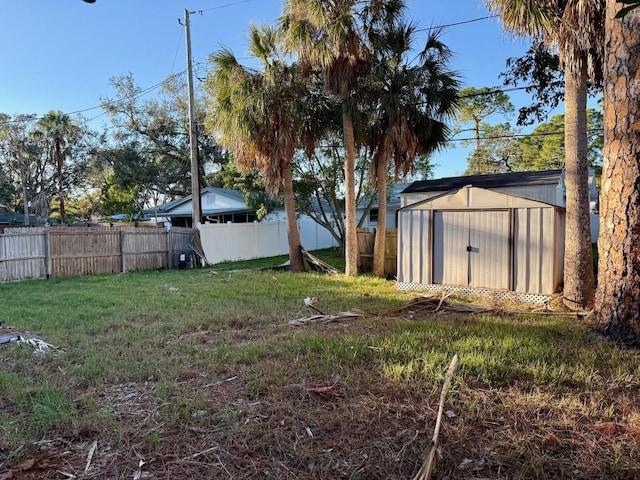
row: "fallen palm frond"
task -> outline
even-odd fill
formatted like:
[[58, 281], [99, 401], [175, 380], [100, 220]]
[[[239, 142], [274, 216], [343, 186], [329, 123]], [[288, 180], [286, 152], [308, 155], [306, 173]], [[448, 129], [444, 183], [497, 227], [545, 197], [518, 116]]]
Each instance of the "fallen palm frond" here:
[[326, 323], [360, 317], [366, 317], [370, 316], [383, 317], [406, 316], [410, 319], [418, 317], [420, 313], [446, 311], [462, 313], [478, 313], [491, 311], [490, 309], [479, 306], [459, 304], [451, 304], [445, 301], [448, 295], [444, 295], [441, 297], [418, 297], [401, 306], [388, 309], [376, 312], [367, 312], [362, 310], [354, 309], [348, 311], [335, 314], [326, 314], [318, 309], [314, 304], [316, 300], [309, 297], [304, 299], [305, 305], [319, 314], [288, 321], [288, 324], [296, 326], [319, 323]]
[[301, 247], [302, 254], [304, 259], [308, 264], [310, 269], [317, 272], [332, 274], [339, 274], [338, 270], [313, 255], [305, 249]]
[[299, 326], [311, 324], [321, 324], [344, 320], [348, 320], [354, 318], [371, 316], [372, 314], [363, 310], [353, 309], [352, 310], [331, 315], [323, 314], [325, 315], [314, 315], [288, 321], [287, 324], [294, 326]]
[[419, 471], [413, 479], [414, 480], [429, 480], [433, 469], [435, 455], [438, 445], [438, 437], [440, 429], [441, 421], [444, 410], [444, 405], [447, 391], [454, 375], [459, 365], [459, 359], [456, 353], [449, 367], [441, 392], [438, 412], [433, 435], [425, 454], [425, 459]]

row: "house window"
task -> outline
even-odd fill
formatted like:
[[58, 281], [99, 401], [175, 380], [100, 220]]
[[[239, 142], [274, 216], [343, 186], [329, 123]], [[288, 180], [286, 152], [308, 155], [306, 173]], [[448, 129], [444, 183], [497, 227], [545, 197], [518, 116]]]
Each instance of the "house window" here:
[[377, 224], [378, 220], [378, 215], [379, 211], [378, 208], [371, 208], [369, 214], [369, 223], [373, 224]]

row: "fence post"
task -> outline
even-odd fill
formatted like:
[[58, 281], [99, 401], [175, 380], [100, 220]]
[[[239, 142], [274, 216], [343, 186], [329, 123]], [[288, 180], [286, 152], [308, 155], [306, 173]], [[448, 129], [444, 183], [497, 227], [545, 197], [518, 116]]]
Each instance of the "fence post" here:
[[44, 236], [43, 239], [44, 243], [44, 247], [45, 279], [49, 279], [51, 275], [51, 262], [50, 247], [49, 228], [46, 226], [43, 232]]
[[163, 233], [165, 233], [167, 257], [167, 266], [168, 268], [172, 268], [174, 267], [173, 262], [173, 254], [172, 247], [173, 249], [172, 235], [171, 230], [166, 231], [166, 227]]
[[120, 262], [120, 271], [121, 273], [125, 273], [125, 265], [124, 244], [124, 231], [121, 229], [119, 229], [119, 240]]

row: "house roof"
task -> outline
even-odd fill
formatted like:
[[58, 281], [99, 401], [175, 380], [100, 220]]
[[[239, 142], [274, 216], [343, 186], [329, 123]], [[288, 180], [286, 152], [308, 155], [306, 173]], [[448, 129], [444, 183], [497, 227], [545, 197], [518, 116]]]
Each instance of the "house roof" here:
[[468, 185], [483, 188], [493, 188], [535, 185], [556, 184], [560, 183], [561, 179], [562, 169], [555, 170], [516, 172], [500, 174], [478, 175], [451, 177], [433, 180], [429, 180], [417, 181], [411, 184], [400, 193], [434, 192], [435, 191], [447, 191], [461, 188]]
[[[190, 203], [192, 200], [192, 194], [184, 197], [168, 202], [157, 207], [144, 210], [144, 213], [162, 215], [167, 213], [186, 203]], [[201, 190], [201, 197], [208, 193], [212, 193], [225, 196], [244, 203], [244, 195], [241, 191], [215, 187], [206, 187]], [[203, 208], [202, 213], [204, 215], [218, 215], [228, 213], [239, 213], [253, 211], [249, 208], [233, 209], [209, 209]], [[183, 216], [187, 217], [191, 215], [190, 213], [183, 215], [174, 215], [177, 216]]]
[[[207, 217], [212, 216], [225, 215], [229, 215], [239, 213], [249, 213], [254, 211], [253, 209], [246, 207], [248, 208], [237, 208], [233, 209], [229, 208], [221, 209], [202, 209], [202, 215]], [[179, 217], [186, 218], [191, 218], [192, 214], [190, 212], [186, 213], [172, 213], [166, 216], [177, 218]], [[163, 214], [159, 210], [159, 215]]]
[[[388, 197], [387, 206], [399, 206], [401, 202], [400, 201], [400, 194], [411, 184], [407, 183], [400, 183], [396, 184], [389, 185], [387, 189], [388, 193]], [[358, 208], [364, 208], [368, 204], [370, 199], [370, 195], [365, 195], [358, 201]], [[373, 205], [377, 207], [378, 204], [376, 195], [376, 200]]]
[[[7, 225], [22, 225], [24, 220], [24, 213], [8, 212], [0, 212], [0, 224]], [[30, 223], [34, 223], [36, 220], [36, 216], [32, 215], [29, 215]]]

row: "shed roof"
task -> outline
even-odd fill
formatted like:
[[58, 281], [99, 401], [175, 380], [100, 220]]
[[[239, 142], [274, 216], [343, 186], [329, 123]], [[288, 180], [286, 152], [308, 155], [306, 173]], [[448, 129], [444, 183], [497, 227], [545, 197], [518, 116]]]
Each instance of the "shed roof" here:
[[561, 180], [562, 169], [554, 170], [516, 172], [500, 174], [478, 175], [451, 177], [433, 180], [416, 181], [401, 192], [404, 193], [427, 192], [447, 191], [457, 189], [469, 185], [476, 187], [491, 189], [492, 188], [509, 187], [533, 185], [558, 184]]
[[547, 207], [561, 209], [563, 208], [539, 201], [469, 185], [460, 188], [451, 190], [435, 196], [403, 207], [400, 211], [412, 210], [431, 209], [443, 210], [450, 209], [488, 209], [521, 208]]

